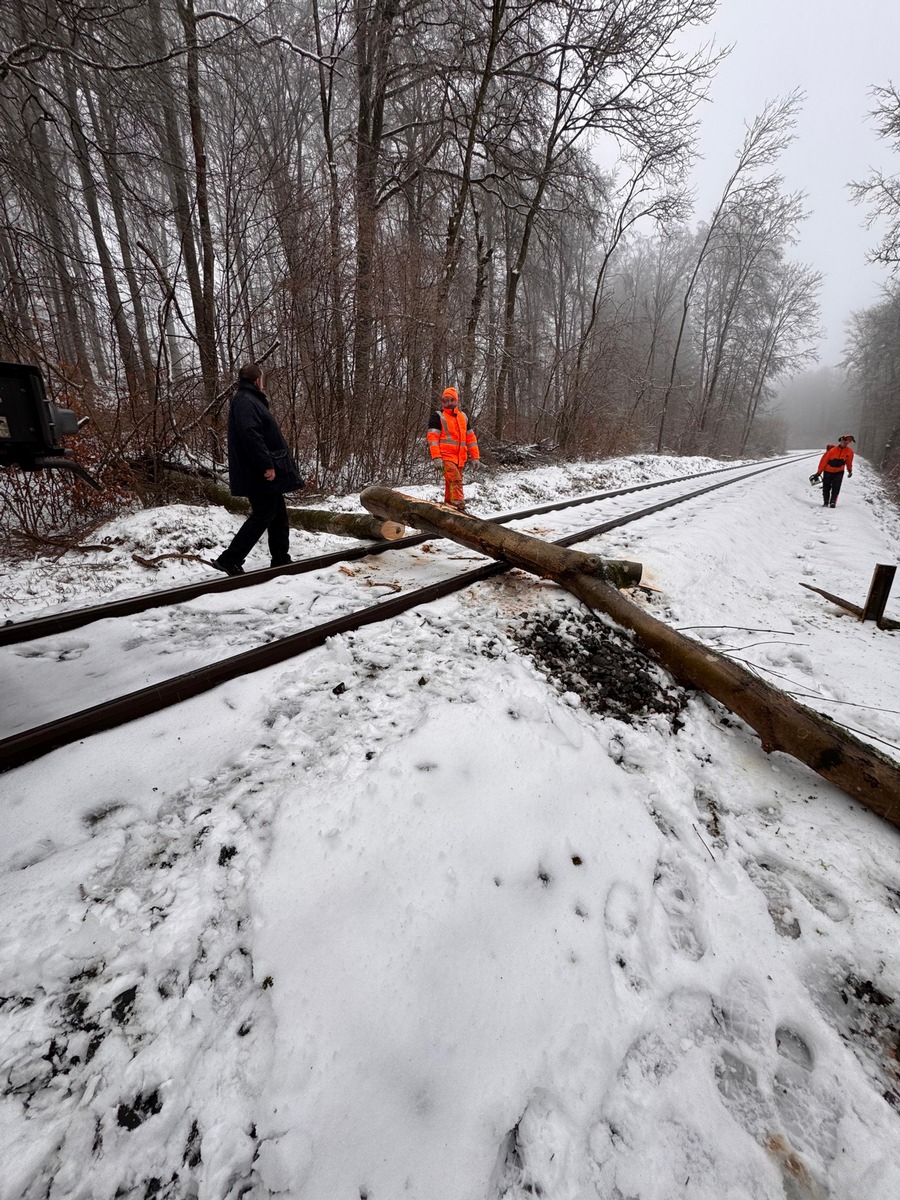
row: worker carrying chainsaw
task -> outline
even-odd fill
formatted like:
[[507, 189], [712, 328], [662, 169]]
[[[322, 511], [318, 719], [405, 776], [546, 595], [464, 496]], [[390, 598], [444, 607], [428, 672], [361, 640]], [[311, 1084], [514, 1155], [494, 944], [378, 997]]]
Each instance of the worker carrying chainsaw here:
[[842, 483], [845, 469], [848, 476], [852, 476], [853, 470], [854, 452], [849, 444], [856, 440], [852, 435], [845, 435], [839, 438], [837, 445], [828, 444], [815, 474], [809, 478], [814, 483], [823, 482], [823, 505], [834, 509]]
[[442, 394], [440, 411], [432, 412], [427, 432], [427, 441], [433, 465], [443, 476], [445, 488], [444, 503], [464, 512], [463, 470], [467, 461], [471, 463], [473, 470], [479, 469], [480, 455], [475, 432], [469, 427], [467, 417], [458, 407], [458, 393], [455, 387], [446, 387]]

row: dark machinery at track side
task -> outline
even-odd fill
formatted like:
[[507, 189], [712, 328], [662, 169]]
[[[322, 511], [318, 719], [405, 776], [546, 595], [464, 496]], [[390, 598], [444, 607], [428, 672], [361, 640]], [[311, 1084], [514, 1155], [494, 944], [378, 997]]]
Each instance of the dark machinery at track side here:
[[47, 398], [42, 375], [38, 368], [27, 364], [0, 362], [0, 466], [15, 466], [25, 471], [52, 469], [68, 470], [98, 491], [101, 485], [72, 458], [72, 451], [63, 446], [60, 440], [64, 435], [77, 433], [81, 422], [71, 410], [58, 406]]

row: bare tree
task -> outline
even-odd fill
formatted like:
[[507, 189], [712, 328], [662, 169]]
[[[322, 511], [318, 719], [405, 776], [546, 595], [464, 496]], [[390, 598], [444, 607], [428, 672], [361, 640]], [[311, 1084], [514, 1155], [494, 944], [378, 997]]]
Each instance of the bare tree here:
[[[885, 232], [869, 259], [895, 269], [900, 265], [900, 178], [876, 169], [865, 181], [851, 184], [855, 200], [869, 204], [870, 210], [866, 224], [870, 229], [876, 221], [882, 220], [886, 222]], [[883, 87], [876, 87], [871, 90], [877, 104], [871, 114], [875, 118], [878, 135], [889, 142], [895, 151], [900, 150], [900, 91], [893, 83]]]
[[782, 196], [777, 179], [770, 179], [763, 185], [738, 197], [724, 216], [717, 241], [712, 244], [702, 271], [706, 279], [704, 314], [700, 321], [702, 345], [698, 402], [691, 435], [696, 449], [702, 446], [717, 408], [722, 406], [721, 390], [726, 365], [730, 357], [741, 356], [759, 296], [761, 280], [774, 273], [786, 245], [794, 239], [796, 228], [803, 215], [801, 195]]
[[732, 206], [750, 193], [770, 190], [773, 183], [772, 177], [756, 179], [757, 172], [772, 165], [793, 139], [796, 119], [802, 96], [795, 91], [786, 98], [770, 102], [748, 127], [734, 169], [726, 182], [701, 241], [695, 262], [683, 292], [681, 316], [673, 350], [666, 389], [662, 398], [656, 447], [659, 454], [664, 447], [669, 404], [675, 385], [679, 354], [687, 325], [693, 291], [704, 263]]
[[[338, 487], [419, 470], [426, 414], [442, 381], [456, 381], [484, 440], [555, 438], [565, 453], [661, 443], [666, 419], [675, 434], [699, 414], [709, 446], [753, 437], [791, 338], [785, 266], [774, 250], [777, 203], [763, 178], [791, 126], [790, 102], [767, 111], [752, 131], [713, 224], [694, 231], [680, 184], [692, 150], [694, 110], [719, 57], [708, 48], [691, 51], [685, 33], [711, 17], [716, 0], [411, 0], [276, 0], [262, 7], [244, 0], [209, 7], [190, 0], [21, 1], [0, 31], [0, 334], [8, 353], [42, 363], [54, 389], [93, 411], [105, 470], [128, 470], [142, 497], [161, 499], [175, 477], [167, 467], [209, 472], [222, 464], [224, 412], [235, 367], [248, 357], [266, 359], [274, 402], [297, 450], [325, 484]], [[718, 284], [705, 268], [727, 266]]]
[[821, 275], [807, 265], [785, 262], [779, 270], [766, 274], [760, 281], [760, 288], [748, 310], [753, 319], [742, 342], [747, 351], [748, 385], [745, 389], [745, 406], [737, 451], [742, 455], [746, 453], [756, 419], [763, 403], [771, 394], [773, 381], [800, 369], [814, 358], [811, 342], [818, 330], [820, 314], [818, 297], [821, 286]]

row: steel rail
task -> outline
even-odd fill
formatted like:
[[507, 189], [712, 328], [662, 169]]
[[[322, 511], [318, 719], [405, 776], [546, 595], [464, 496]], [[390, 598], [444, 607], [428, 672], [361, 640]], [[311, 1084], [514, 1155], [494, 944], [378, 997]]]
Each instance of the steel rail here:
[[[146, 687], [0, 740], [0, 772], [22, 765], [63, 746], [151, 714], [191, 698], [231, 680], [280, 663], [323, 644], [330, 637], [394, 617], [406, 611], [514, 569], [506, 562], [491, 562], [473, 570], [454, 575], [441, 582], [408, 592], [333, 620], [159, 683]], [[726, 480], [557, 539], [555, 544], [569, 546], [715, 490], [787, 464], [778, 461], [731, 480]]]
[[[390, 550], [408, 548], [434, 539], [429, 535], [418, 534], [392, 541], [378, 541], [300, 560], [283, 567], [266, 568], [238, 576], [211, 579], [138, 595], [42, 617], [7, 623], [0, 627], [0, 646], [16, 644], [71, 631], [99, 620], [116, 618], [189, 601], [203, 595], [230, 591], [260, 584], [282, 575], [307, 573], [340, 563], [354, 561]], [[593, 503], [606, 499], [730, 471], [738, 471], [748, 463], [685, 476], [666, 479], [540, 505], [489, 519], [500, 525], [552, 511]], [[780, 459], [772, 465], [780, 465], [810, 455], [799, 455]]]
[[[639, 515], [642, 518], [663, 510], [684, 499], [692, 499], [758, 474], [786, 464], [780, 462], [759, 468], [735, 479], [718, 482], [697, 490], [684, 497], [671, 502], [664, 502], [642, 509]], [[631, 522], [633, 518], [627, 515], [619, 518], [613, 518], [580, 533], [559, 539], [558, 544], [568, 546], [592, 536], [596, 536]]]

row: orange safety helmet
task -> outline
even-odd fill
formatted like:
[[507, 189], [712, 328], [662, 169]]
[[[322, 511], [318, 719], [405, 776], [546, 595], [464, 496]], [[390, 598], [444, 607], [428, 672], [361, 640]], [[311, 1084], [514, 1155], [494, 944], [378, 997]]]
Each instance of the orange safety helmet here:
[[458, 392], [456, 388], [452, 387], [446, 387], [442, 394], [442, 399], [454, 399], [458, 404]]

